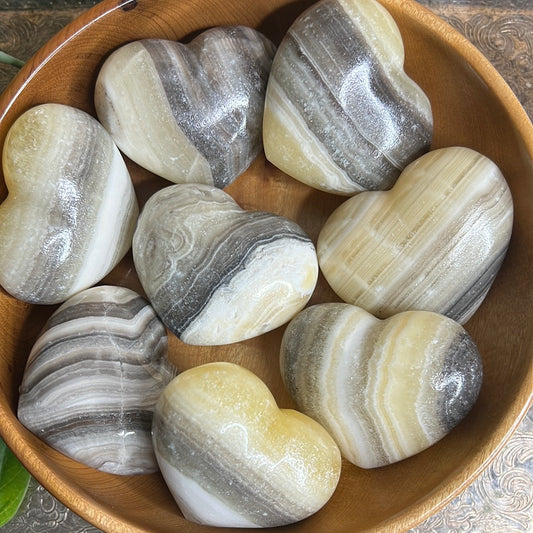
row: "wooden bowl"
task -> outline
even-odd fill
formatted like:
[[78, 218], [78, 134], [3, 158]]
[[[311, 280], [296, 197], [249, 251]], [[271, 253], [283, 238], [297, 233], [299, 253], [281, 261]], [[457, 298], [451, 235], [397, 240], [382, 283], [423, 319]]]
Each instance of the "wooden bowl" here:
[[[515, 202], [514, 232], [506, 260], [485, 302], [465, 327], [477, 343], [484, 361], [485, 377], [479, 400], [467, 418], [443, 440], [417, 456], [387, 467], [366, 471], [344, 462], [340, 485], [330, 502], [313, 517], [285, 529], [292, 531], [353, 532], [380, 529], [397, 532], [417, 525], [457, 495], [489, 464], [516, 428], [531, 402], [532, 389], [533, 289], [533, 234], [531, 220], [533, 201], [533, 127], [510, 89], [488, 62], [471, 44], [430, 12], [409, 0], [380, 0], [400, 26], [406, 49], [406, 71], [420, 84], [432, 101], [435, 121], [434, 147], [464, 145], [482, 152], [498, 164], [509, 182]], [[150, 37], [183, 40], [210, 26], [236, 24], [254, 26], [278, 43], [295, 17], [313, 2], [309, 0], [137, 0], [105, 0], [64, 29], [28, 62], [0, 99], [0, 147], [12, 122], [29, 107], [46, 102], [66, 103], [94, 114], [92, 94], [97, 72], [109, 53], [125, 42]], [[60, 455], [27, 431], [16, 419], [18, 389], [28, 353], [42, 326], [54, 308], [28, 305], [0, 293], [0, 434], [36, 479], [68, 507], [104, 531], [121, 532], [210, 531], [184, 520], [159, 475], [121, 477], [97, 472]], [[265, 209], [293, 218], [315, 239], [328, 214], [340, 203], [341, 198], [313, 190], [285, 176], [260, 156], [246, 173], [227, 189], [245, 209]], [[172, 360], [182, 369], [213, 360], [229, 360], [246, 366], [266, 381], [283, 407], [293, 406], [278, 375], [278, 347], [283, 328], [256, 339], [220, 348], [188, 348], [172, 337], [170, 344]], [[169, 184], [128, 162], [141, 204], [157, 189]], [[129, 256], [104, 281], [141, 290]], [[321, 278], [312, 302], [336, 299]], [[0, 201], [7, 195], [3, 180], [0, 185]]]

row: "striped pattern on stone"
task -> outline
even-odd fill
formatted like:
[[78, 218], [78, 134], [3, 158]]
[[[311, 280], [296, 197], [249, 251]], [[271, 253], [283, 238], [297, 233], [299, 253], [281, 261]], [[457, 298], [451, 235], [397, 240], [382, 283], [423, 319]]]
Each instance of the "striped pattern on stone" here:
[[314, 246], [310, 239], [297, 224], [281, 216], [263, 212], [248, 212], [241, 209], [229, 195], [217, 188], [198, 184], [180, 184], [165, 188], [152, 196], [142, 211], [133, 240], [133, 255], [136, 269], [145, 292], [160, 317], [170, 330], [184, 342], [199, 345], [216, 345], [232, 343], [260, 335], [285, 323], [306, 305], [316, 285], [318, 274], [318, 265]]
[[283, 380], [300, 410], [315, 419], [327, 429], [336, 441], [344, 457], [362, 468], [372, 468], [387, 465], [416, 454], [440, 440], [468, 414], [477, 399], [483, 376], [481, 359], [473, 340], [459, 324], [442, 315], [424, 311], [407, 311], [381, 321], [360, 308], [344, 303], [329, 303], [309, 307], [290, 322], [282, 340], [280, 363]]
[[490, 159], [470, 149], [462, 147], [449, 147], [430, 152], [408, 166], [389, 192], [365, 192], [346, 201], [334, 211], [320, 232], [317, 249], [320, 267], [331, 287], [345, 301], [361, 307], [381, 318], [411, 309], [435, 311], [462, 323], [466, 322], [480, 306], [495, 278], [507, 251], [513, 225], [513, 205], [510, 190], [500, 170]]
[[3, 152], [3, 172], [9, 194], [0, 207], [0, 283], [6, 291], [17, 298], [31, 303], [50, 304], [62, 302], [72, 295], [98, 282], [116, 265], [129, 249], [138, 212], [137, 202], [131, 180], [123, 159], [108, 133], [95, 119], [81, 110], [58, 104], [43, 104], [27, 111], [16, 120], [7, 135]]
[[151, 438], [151, 424], [155, 405], [163, 389], [176, 375], [176, 370], [167, 359], [167, 337], [165, 328], [145, 299], [129, 289], [111, 286], [101, 286], [88, 289], [69, 299], [51, 316], [32, 349], [23, 376], [18, 407], [18, 419], [32, 432], [52, 447], [73, 459], [101, 471], [125, 475], [150, 473], [158, 470]]
[[274, 527], [302, 520], [319, 510], [333, 494], [340, 476], [341, 458], [338, 447], [328, 433], [312, 419], [294, 410], [279, 409], [272, 395], [264, 383], [250, 371], [232, 363], [212, 363], [193, 368], [182, 373], [169, 384], [161, 396], [154, 413], [153, 434], [155, 452], [165, 481], [186, 518], [200, 524], [229, 527]]
[[433, 121], [430, 102], [424, 92], [403, 70], [404, 46], [398, 27], [388, 12], [376, 0], [323, 0], [313, 5], [294, 22], [279, 47], [273, 62], [267, 90], [264, 120], [264, 145], [267, 159], [289, 175], [315, 188], [344, 195], [352, 195], [364, 190], [385, 190], [391, 187], [405, 166], [428, 150], [432, 141]]
[[95, 99], [97, 115], [125, 154], [144, 168], [175, 183], [202, 183], [224, 188], [245, 170], [262, 150], [262, 123], [265, 91], [275, 47], [267, 38], [253, 29], [241, 26], [208, 29], [187, 44], [167, 40], [151, 39], [132, 42], [116, 50], [105, 62], [96, 82]]

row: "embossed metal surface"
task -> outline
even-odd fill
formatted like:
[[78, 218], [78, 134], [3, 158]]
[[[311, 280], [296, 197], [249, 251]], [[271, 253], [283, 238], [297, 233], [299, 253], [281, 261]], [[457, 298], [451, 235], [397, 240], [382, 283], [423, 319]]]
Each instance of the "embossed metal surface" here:
[[529, 115], [533, 118], [533, 0], [423, 0], [419, 2], [431, 9], [476, 45], [508, 83]]
[[[451, 532], [474, 533], [520, 533], [533, 531], [533, 408], [527, 415], [511, 439], [493, 462], [472, 485], [441, 510], [408, 533], [446, 533]], [[421, 4], [427, 6], [457, 29], [479, 48], [508, 82], [529, 115], [533, 119], [533, 0], [420, 0]], [[54, 34], [83, 11], [98, 2], [94, 0], [0, 0], [0, 49], [23, 60], [27, 59]], [[74, 514], [32, 479], [28, 493], [16, 517], [8, 524], [0, 529], [0, 533], [95, 533], [99, 531]], [[14, 67], [0, 64], [0, 92], [5, 88], [16, 72]]]
[[533, 410], [530, 410], [527, 416], [497, 458], [481, 475], [473, 484], [440, 511], [412, 530], [408, 533], [449, 533], [453, 532], [476, 533], [519, 533], [531, 531], [533, 526]]

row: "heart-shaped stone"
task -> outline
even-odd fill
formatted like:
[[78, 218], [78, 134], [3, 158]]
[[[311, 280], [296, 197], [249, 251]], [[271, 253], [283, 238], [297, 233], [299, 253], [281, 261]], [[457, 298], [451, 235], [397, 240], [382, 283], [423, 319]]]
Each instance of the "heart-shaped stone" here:
[[283, 337], [280, 355], [280, 363], [283, 380], [299, 409], [316, 420], [327, 429], [336, 441], [344, 457], [362, 468], [372, 468], [390, 464], [418, 453], [441, 439], [466, 416], [477, 399], [482, 380], [482, 364], [476, 345], [461, 325], [442, 315], [424, 311], [408, 311], [381, 321], [360, 308], [344, 303], [330, 303], [312, 306], [304, 310], [289, 323]]
[[251, 28], [237, 26], [215, 28], [205, 31], [187, 44], [167, 40], [151, 39], [132, 42], [118, 49], [105, 61], [97, 80], [95, 90], [95, 103], [98, 117], [111, 134], [120, 149], [129, 157], [143, 167], [175, 183], [197, 182], [224, 188], [246, 169], [262, 149], [262, 125], [265, 91], [275, 47], [266, 37]]
[[18, 118], [10, 129], [5, 141], [3, 155], [3, 169], [5, 182], [9, 193], [7, 198], [0, 206], [0, 283], [6, 291], [17, 298], [31, 303], [50, 304], [62, 302], [72, 295], [97, 283], [117, 264], [130, 247], [138, 210], [133, 185], [121, 155], [107, 132], [93, 117], [78, 109], [58, 104], [44, 104], [30, 109]]
[[504, 258], [510, 239], [513, 221], [513, 206], [510, 190], [500, 170], [490, 159], [470, 149], [462, 147], [449, 147], [430, 152], [408, 166], [389, 192], [365, 192], [346, 201], [333, 212], [320, 232], [317, 248], [320, 267], [331, 287], [344, 301], [359, 306], [381, 318], [411, 309], [435, 311], [462, 323], [466, 322], [481, 304], [491, 286]]
[[266, 156], [272, 163], [291, 176], [315, 188], [344, 195], [352, 195], [363, 190], [384, 190], [390, 188], [406, 165], [429, 149], [432, 137], [433, 121], [430, 102], [424, 92], [403, 70], [404, 54], [403, 42], [398, 27], [386, 9], [374, 0], [323, 0], [314, 4], [293, 23], [279, 47], [274, 60], [268, 84], [264, 118], [264, 145]]
[[232, 363], [210, 363], [183, 372], [166, 387], [156, 407], [153, 424], [154, 449], [163, 477], [186, 518], [200, 524], [229, 527], [274, 527], [302, 520], [319, 510], [331, 497], [339, 480], [341, 465], [339, 449], [328, 433], [312, 419], [292, 409], [279, 409], [267, 386], [250, 371]]
[[88, 466], [107, 472], [126, 475], [149, 473], [158, 470], [151, 438], [151, 426], [153, 410], [162, 390], [176, 375], [176, 369], [167, 361], [167, 337], [165, 328], [147, 301], [129, 289], [111, 286], [101, 286], [88, 289], [67, 300], [49, 319], [31, 351], [23, 376], [18, 407], [18, 417], [27, 428], [58, 451]]
[[265, 333], [285, 323], [306, 305], [316, 285], [318, 274], [318, 266], [315, 249], [310, 239], [296, 223], [281, 216], [263, 212], [248, 212], [240, 208], [228, 193], [216, 188], [198, 184], [181, 184], [164, 188], [151, 197], [142, 211], [133, 240], [133, 255], [136, 269], [147, 296], [167, 327], [185, 343], [201, 345], [216, 345], [237, 342]]

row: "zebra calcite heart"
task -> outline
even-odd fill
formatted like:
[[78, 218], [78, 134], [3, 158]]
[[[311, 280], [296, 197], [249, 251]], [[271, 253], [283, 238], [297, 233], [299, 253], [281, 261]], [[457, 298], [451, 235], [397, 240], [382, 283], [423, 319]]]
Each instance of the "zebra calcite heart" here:
[[317, 250], [321, 270], [334, 291], [345, 301], [363, 308], [381, 319], [402, 311], [414, 309], [438, 312], [464, 324], [481, 305], [495, 278], [507, 251], [513, 224], [513, 205], [510, 190], [499, 168], [484, 155], [464, 147], [449, 147], [430, 152], [408, 165], [391, 191], [362, 193], [346, 201], [332, 213], [319, 234]]
[[317, 189], [344, 195], [351, 195], [364, 190], [388, 190], [407, 164], [428, 150], [432, 141], [433, 121], [430, 102], [424, 92], [403, 70], [404, 56], [403, 42], [398, 27], [386, 9], [374, 0], [323, 0], [314, 4], [293, 23], [279, 47], [273, 62], [267, 90], [264, 120], [264, 146], [267, 159], [289, 175]]
[[106, 60], [97, 79], [95, 91], [95, 103], [98, 117], [111, 134], [119, 147], [125, 154], [144, 168], [175, 183], [202, 183], [224, 188], [246, 169], [262, 149], [262, 123], [265, 91], [275, 47], [266, 37], [251, 28], [235, 26], [208, 29], [187, 44], [157, 39], [149, 39], [129, 43], [118, 49]]
[[232, 343], [257, 336], [284, 324], [306, 305], [316, 285], [318, 274], [318, 265], [314, 246], [310, 239], [296, 223], [281, 216], [263, 212], [249, 212], [240, 208], [230, 195], [219, 189], [205, 185], [181, 184], [164, 188], [151, 197], [141, 213], [133, 240], [133, 256], [136, 269], [145, 292], [158, 314], [169, 329], [185, 343], [200, 345], [216, 345]]
[[483, 378], [482, 362], [473, 340], [459, 324], [442, 315], [424, 311], [408, 311], [381, 321], [360, 308], [344, 303], [329, 303], [309, 307], [290, 322], [283, 337], [280, 355], [282, 377], [298, 408], [324, 426], [336, 441], [344, 457], [362, 468], [372, 468], [387, 465], [411, 456], [427, 448], [442, 438], [466, 416], [477, 399]]
[[39, 304], [54, 304], [64, 301], [72, 295], [97, 283], [116, 265], [129, 249], [138, 213], [138, 208], [132, 182], [122, 157], [106, 130], [92, 117], [83, 111], [68, 106], [56, 104], [44, 104], [30, 109], [18, 118], [8, 132], [3, 151], [3, 169], [8, 196], [0, 206], [0, 283], [7, 292], [23, 301]]
[[231, 363], [212, 363], [193, 368], [182, 373], [166, 387], [156, 407], [153, 425], [154, 447], [162, 475], [185, 517], [200, 524], [227, 527], [274, 527], [299, 521], [318, 511], [330, 498], [338, 483], [341, 467], [341, 457], [337, 446], [329, 434], [311, 418], [291, 409], [280, 409], [264, 382], [245, 368]]
[[18, 419], [33, 433], [58, 451], [88, 466], [107, 472], [124, 475], [150, 473], [158, 470], [151, 439], [151, 423], [155, 405], [163, 389], [176, 375], [176, 370], [167, 359], [167, 337], [165, 328], [145, 299], [129, 289], [111, 286], [101, 286], [88, 289], [69, 299], [51, 316], [33, 347], [24, 372], [18, 407]]

